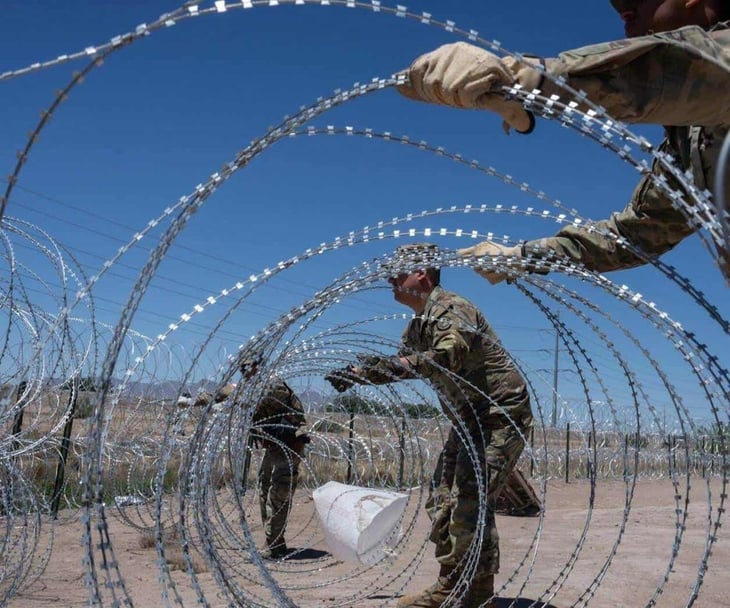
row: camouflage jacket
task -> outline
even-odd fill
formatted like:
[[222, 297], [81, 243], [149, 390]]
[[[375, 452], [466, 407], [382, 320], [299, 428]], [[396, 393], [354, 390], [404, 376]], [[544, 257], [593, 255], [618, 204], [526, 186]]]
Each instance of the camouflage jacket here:
[[[660, 148], [671, 155], [681, 170], [690, 173], [697, 188], [713, 191], [719, 153], [730, 124], [730, 23], [720, 23], [709, 33], [695, 26], [653, 35], [594, 45], [563, 53], [558, 58], [545, 60], [548, 73], [565, 78], [569, 85], [585, 92], [590, 100], [604, 107], [612, 117], [631, 123], [655, 123], [665, 125], [666, 137]], [[665, 170], [655, 161], [651, 175], [644, 176], [638, 185], [627, 208], [608, 219], [590, 225], [625, 239], [651, 257], [664, 253], [698, 228], [699, 221], [688, 222], [684, 215], [674, 207], [670, 198], [655, 185], [656, 177], [666, 175]], [[631, 267], [645, 263], [643, 259], [616, 245], [616, 238], [604, 237], [594, 231], [568, 225], [554, 237], [527, 242], [524, 250], [544, 258], [551, 249], [561, 258], [567, 258], [599, 272]], [[566, 95], [557, 85], [546, 78], [541, 86], [545, 94]], [[728, 180], [724, 200], [730, 200], [730, 180]], [[720, 258], [727, 260], [727, 252], [719, 251]], [[725, 266], [726, 275], [730, 278], [730, 266]], [[678, 187], [673, 178], [669, 178], [670, 185]]]
[[290, 447], [293, 443], [298, 429], [305, 424], [304, 410], [301, 402], [291, 388], [282, 380], [274, 377], [265, 387], [263, 396], [257, 405], [253, 415], [253, 436], [255, 440], [260, 440], [267, 448], [280, 442]]
[[483, 315], [471, 302], [456, 294], [436, 286], [429, 296], [423, 313], [410, 321], [403, 334], [398, 355], [408, 359], [410, 370], [396, 368], [389, 374], [375, 366], [365, 366], [363, 372], [364, 379], [375, 384], [385, 383], [404, 378], [423, 378], [428, 380], [437, 391], [444, 411], [453, 423], [463, 420], [471, 432], [502, 427], [510, 423], [510, 418], [523, 427], [532, 423], [529, 397], [524, 380]]

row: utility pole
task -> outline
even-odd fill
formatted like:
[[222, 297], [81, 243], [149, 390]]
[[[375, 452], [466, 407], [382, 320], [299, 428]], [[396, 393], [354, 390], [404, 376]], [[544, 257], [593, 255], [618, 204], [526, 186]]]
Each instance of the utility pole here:
[[556, 316], [556, 326], [554, 356], [553, 383], [553, 396], [552, 409], [551, 424], [552, 428], [557, 428], [557, 410], [558, 388], [558, 376], [559, 354], [559, 327], [558, 323], [559, 319], [559, 312]]

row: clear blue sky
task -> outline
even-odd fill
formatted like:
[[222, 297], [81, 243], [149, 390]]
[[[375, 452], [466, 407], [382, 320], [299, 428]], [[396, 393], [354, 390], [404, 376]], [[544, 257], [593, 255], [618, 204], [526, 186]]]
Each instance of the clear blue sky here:
[[[434, 27], [382, 13], [336, 6], [267, 6], [193, 18], [157, 32], [114, 54], [69, 95], [40, 137], [8, 206], [6, 215], [33, 223], [64, 244], [91, 276], [137, 231], [231, 159], [247, 143], [306, 103], [374, 77], [386, 77], [408, 65], [415, 56], [457, 37]], [[342, 135], [294, 138], [279, 142], [216, 192], [186, 227], [161, 266], [132, 324], [142, 334], [155, 336], [206, 297], [320, 243], [382, 221], [440, 207], [488, 204], [545, 207], [539, 201], [452, 161], [394, 143]], [[498, 117], [409, 102], [390, 89], [354, 100], [313, 121], [312, 125], [365, 128], [407, 135], [482, 162], [548, 193], [589, 218], [598, 219], [625, 205], [636, 181], [636, 172], [609, 152], [569, 130], [543, 120], [531, 136], [503, 135]], [[176, 8], [176, 3], [157, 0], [80, 1], [9, 0], [3, 3], [0, 43], [0, 74], [102, 43]], [[547, 3], [540, 0], [510, 3], [459, 0], [411, 2], [408, 7], [500, 41], [506, 48], [550, 56], [563, 50], [622, 36], [622, 24], [608, 2]], [[216, 337], [207, 366], [264, 326], [357, 264], [389, 251], [395, 244], [390, 240], [328, 254], [282, 274], [230, 319]], [[552, 367], [553, 336], [546, 320], [517, 290], [504, 284], [493, 288], [467, 270], [453, 269], [444, 273], [444, 284], [475, 300], [495, 326], [506, 344], [533, 369]], [[58, 90], [87, 62], [83, 59], [0, 82], [0, 163], [3, 177], [11, 173], [17, 152]], [[692, 330], [727, 364], [728, 339], [706, 315], [652, 267], [611, 274], [610, 279], [638, 291]], [[625, 306], [574, 280], [563, 282], [624, 321], [669, 372], [700, 418], [705, 414], [695, 384], [669, 342]], [[160, 230], [129, 252], [95, 288], [97, 317], [113, 325]], [[478, 229], [517, 239], [549, 235], [557, 229], [555, 222], [504, 215], [435, 216], [413, 227]], [[690, 238], [664, 259], [695, 281], [713, 303], [727, 314], [727, 289], [697, 237]], [[327, 317], [332, 323], [403, 311], [385, 288], [353, 297]], [[179, 348], [194, 349], [228, 307], [219, 304], [170, 338]], [[606, 379], [619, 395], [626, 390], [601, 341], [566, 312], [564, 318], [585, 336], [585, 347], [606, 369]], [[34, 291], [39, 306], [52, 306], [43, 291], [53, 291], [55, 269], [17, 240], [16, 256], [50, 283]], [[467, 246], [467, 239], [439, 239], [443, 247]], [[397, 339], [402, 321], [378, 329]], [[646, 128], [640, 132], [658, 142], [660, 128]], [[647, 390], [658, 390], [656, 378], [647, 378]], [[608, 333], [626, 349], [615, 329]], [[574, 398], [569, 385], [563, 397]]]

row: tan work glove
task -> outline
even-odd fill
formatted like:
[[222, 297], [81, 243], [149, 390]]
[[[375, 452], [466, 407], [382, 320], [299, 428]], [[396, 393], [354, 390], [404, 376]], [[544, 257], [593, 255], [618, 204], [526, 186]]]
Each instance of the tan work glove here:
[[[457, 250], [457, 254], [462, 257], [476, 258], [485, 257], [498, 257], [507, 258], [505, 261], [507, 266], [515, 272], [524, 272], [524, 268], [520, 262], [522, 255], [522, 247], [518, 245], [510, 247], [497, 244], [487, 240], [471, 247]], [[492, 285], [497, 284], [513, 276], [512, 273], [503, 272], [492, 270], [482, 270], [474, 268], [475, 272], [489, 281]]]
[[412, 99], [460, 108], [492, 110], [502, 116], [506, 133], [511, 126], [520, 133], [527, 134], [533, 130], [535, 123], [534, 116], [524, 108], [518, 100], [505, 100], [503, 88], [518, 83], [529, 92], [537, 88], [543, 76], [530, 62], [540, 63], [535, 59], [521, 63], [510, 56], [501, 58], [481, 48], [462, 42], [444, 45], [433, 51], [417, 58], [406, 72], [409, 81], [397, 88], [405, 96]]

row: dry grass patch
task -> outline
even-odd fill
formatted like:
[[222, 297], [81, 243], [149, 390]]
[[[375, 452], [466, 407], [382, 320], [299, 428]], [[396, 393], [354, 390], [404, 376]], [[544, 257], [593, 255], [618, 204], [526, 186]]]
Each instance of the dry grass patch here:
[[[194, 573], [201, 573], [210, 571], [208, 566], [201, 554], [193, 549], [189, 549], [187, 559], [180, 543], [180, 538], [178, 530], [174, 527], [162, 529], [162, 547], [166, 562], [172, 570], [189, 571], [189, 561]], [[139, 546], [143, 549], [156, 549], [158, 543], [157, 536], [155, 531], [148, 531], [141, 534], [139, 540]]]

